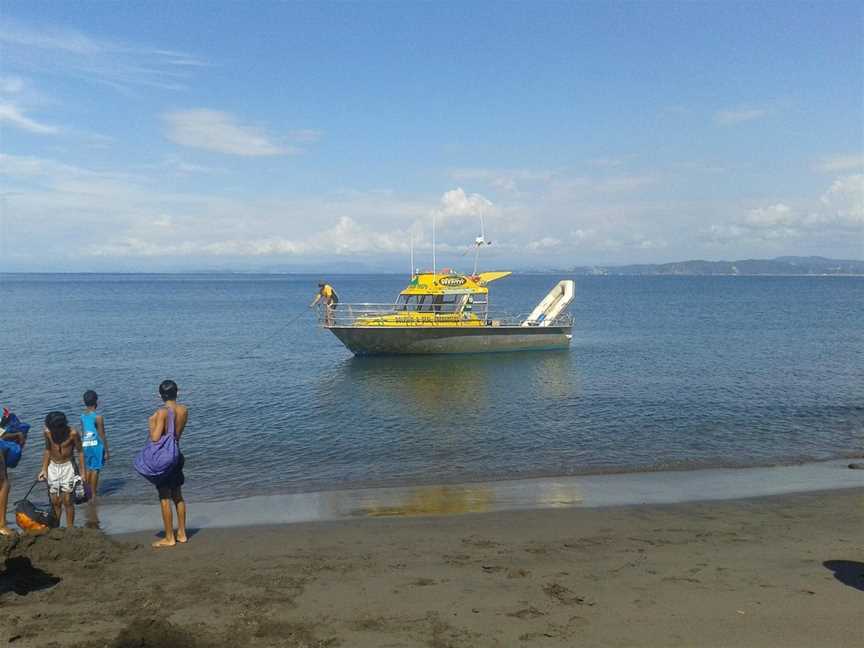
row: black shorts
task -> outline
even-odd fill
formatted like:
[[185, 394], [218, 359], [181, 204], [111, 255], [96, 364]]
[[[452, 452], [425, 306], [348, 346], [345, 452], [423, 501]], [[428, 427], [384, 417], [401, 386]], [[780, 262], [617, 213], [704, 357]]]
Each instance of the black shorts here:
[[172, 491], [181, 487], [185, 482], [185, 477], [183, 471], [185, 460], [185, 456], [181, 453], [176, 467], [171, 472], [167, 474], [155, 484], [161, 500], [170, 497]]

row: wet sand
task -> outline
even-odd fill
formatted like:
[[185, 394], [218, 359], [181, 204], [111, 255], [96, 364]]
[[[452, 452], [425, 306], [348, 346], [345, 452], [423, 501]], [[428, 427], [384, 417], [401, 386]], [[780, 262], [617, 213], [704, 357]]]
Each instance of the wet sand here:
[[0, 540], [6, 568], [0, 576], [0, 645], [25, 646], [195, 647], [251, 646], [326, 647], [386, 647], [757, 646], [859, 646], [864, 644], [864, 488], [721, 502], [588, 509], [560, 509], [427, 517], [380, 517], [246, 529], [206, 529], [192, 536], [189, 545], [156, 551], [150, 548], [151, 534], [107, 537], [96, 531], [52, 532], [49, 536], [10, 543]]

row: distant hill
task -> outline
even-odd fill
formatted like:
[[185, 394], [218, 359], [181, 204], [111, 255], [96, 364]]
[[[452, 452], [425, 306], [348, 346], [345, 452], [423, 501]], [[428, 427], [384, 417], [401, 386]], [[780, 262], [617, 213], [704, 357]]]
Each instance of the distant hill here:
[[785, 256], [772, 259], [749, 259], [734, 261], [715, 261], [693, 260], [662, 264], [644, 264], [617, 266], [574, 267], [568, 271], [575, 274], [612, 275], [694, 275], [703, 276], [720, 275], [725, 276], [748, 275], [783, 275], [790, 276], [813, 275], [864, 275], [864, 261], [852, 260], [837, 260], [820, 257], [801, 257]]

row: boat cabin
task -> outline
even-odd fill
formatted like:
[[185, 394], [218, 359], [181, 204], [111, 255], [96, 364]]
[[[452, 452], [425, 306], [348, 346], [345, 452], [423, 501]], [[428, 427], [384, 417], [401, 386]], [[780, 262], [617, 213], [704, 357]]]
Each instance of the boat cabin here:
[[413, 276], [408, 287], [401, 292], [394, 306], [396, 312], [426, 313], [435, 315], [472, 314], [482, 319], [486, 317], [489, 302], [487, 283], [511, 274], [508, 272], [489, 272], [471, 276], [458, 274], [448, 270], [438, 273], [422, 272]]

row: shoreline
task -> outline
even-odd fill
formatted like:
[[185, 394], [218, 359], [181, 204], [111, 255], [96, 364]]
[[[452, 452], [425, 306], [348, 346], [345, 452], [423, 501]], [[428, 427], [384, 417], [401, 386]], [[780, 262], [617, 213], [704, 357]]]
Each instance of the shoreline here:
[[[451, 484], [349, 489], [270, 495], [258, 495], [233, 499], [206, 501], [189, 500], [189, 527], [199, 529], [260, 526], [377, 517], [447, 516], [510, 511], [575, 508], [580, 509], [750, 499], [769, 496], [860, 488], [864, 487], [864, 471], [848, 469], [849, 459], [753, 468], [713, 468], [635, 473], [618, 473]], [[158, 503], [109, 503], [101, 503], [98, 511], [102, 530], [111, 535], [147, 530], [160, 521]], [[85, 506], [80, 508], [82, 515], [87, 511]]]
[[797, 647], [857, 645], [861, 638], [860, 611], [864, 596], [864, 487], [726, 501], [589, 508], [542, 509], [433, 517], [371, 517], [247, 528], [201, 529], [191, 535], [189, 545], [160, 550], [150, 549], [153, 531], [109, 538], [93, 530], [56, 531], [12, 549], [13, 559], [26, 558], [51, 584], [15, 595], [0, 576], [0, 642], [18, 646], [63, 648], [147, 646], [198, 648], [256, 647], [377, 648], [550, 648], [640, 646], [647, 648], [757, 646]]

